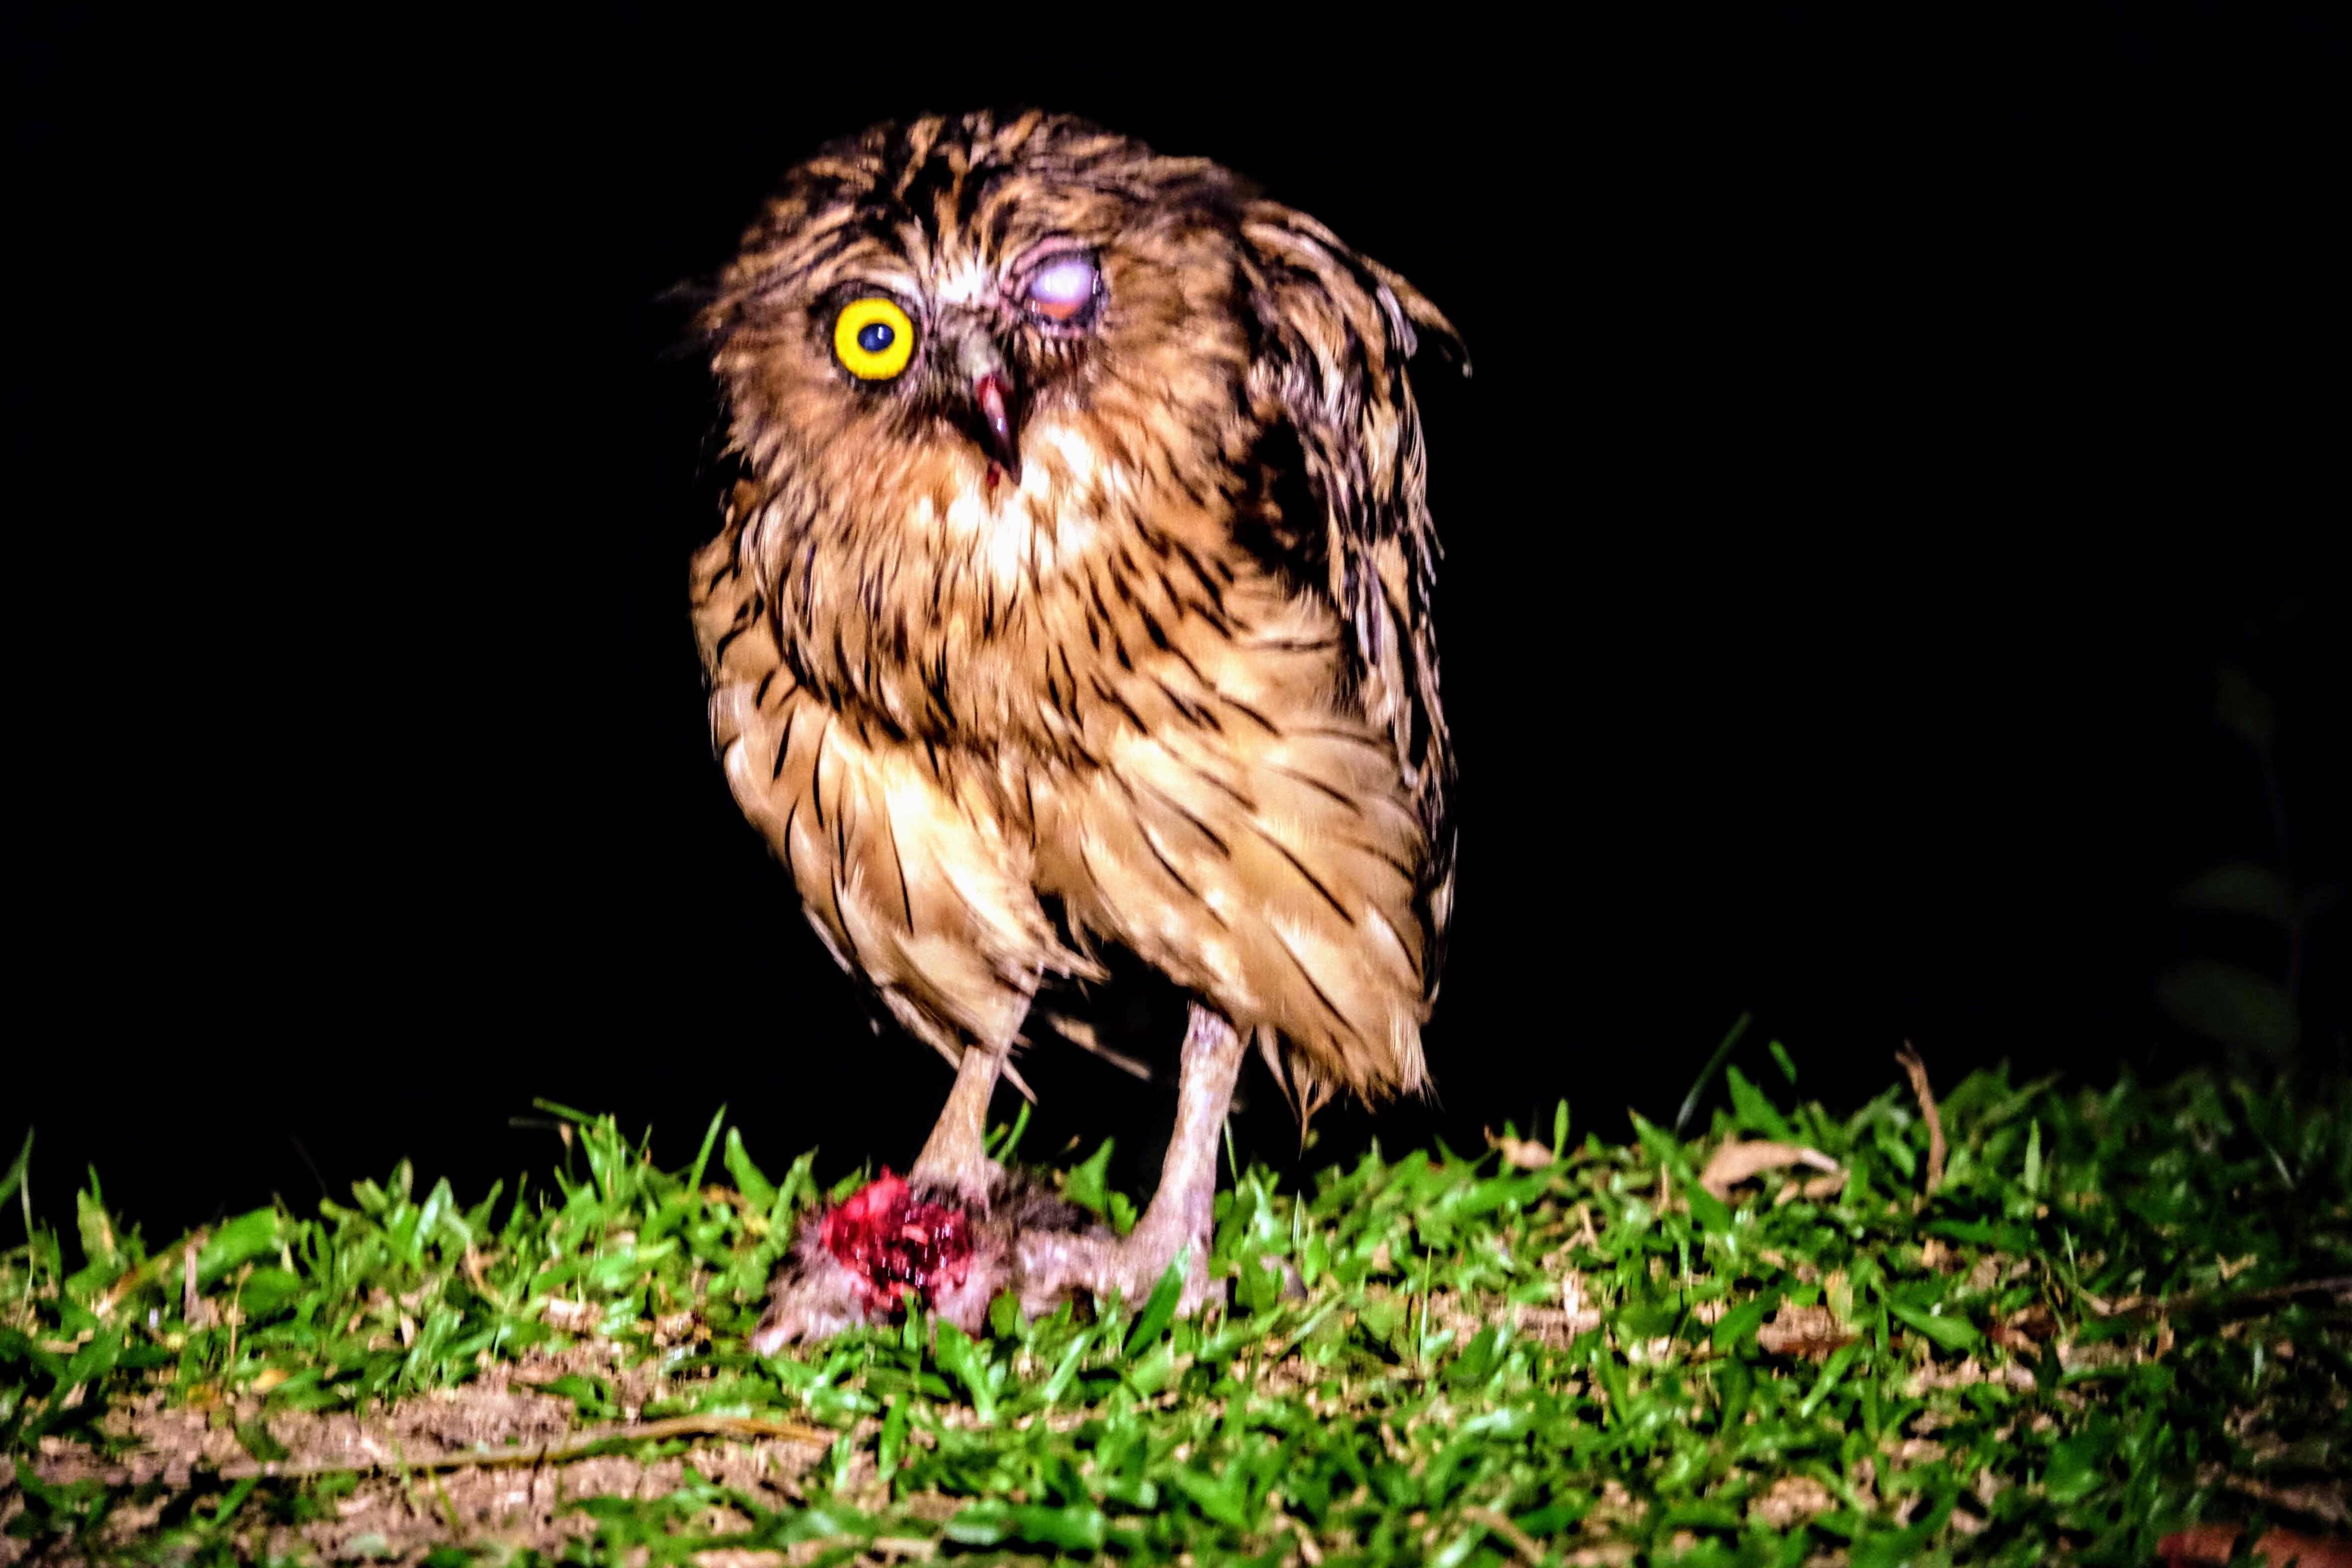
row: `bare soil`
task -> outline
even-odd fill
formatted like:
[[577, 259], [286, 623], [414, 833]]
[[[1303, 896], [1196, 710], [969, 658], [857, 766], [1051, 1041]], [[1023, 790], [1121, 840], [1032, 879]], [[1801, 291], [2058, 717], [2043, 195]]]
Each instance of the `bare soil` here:
[[[236, 1426], [262, 1419], [262, 1400], [250, 1397], [205, 1408], [167, 1407], [158, 1393], [110, 1411], [100, 1425], [126, 1446], [110, 1459], [82, 1446], [47, 1439], [33, 1468], [51, 1485], [99, 1478], [116, 1484], [162, 1482], [162, 1496], [112, 1514], [96, 1547], [124, 1544], [153, 1527], [173, 1498], [193, 1485], [256, 1473], [281, 1478], [344, 1468], [357, 1472], [356, 1486], [324, 1503], [329, 1516], [297, 1523], [268, 1523], [259, 1509], [239, 1551], [254, 1559], [296, 1553], [320, 1561], [414, 1562], [445, 1542], [559, 1553], [569, 1540], [593, 1534], [593, 1521], [568, 1505], [588, 1496], [660, 1497], [680, 1486], [684, 1465], [772, 1509], [800, 1502], [799, 1479], [824, 1456], [827, 1444], [813, 1436], [701, 1439], [686, 1455], [647, 1461], [618, 1455], [517, 1463], [525, 1455], [579, 1437], [628, 1436], [645, 1401], [661, 1391], [648, 1374], [617, 1367], [608, 1342], [491, 1366], [467, 1386], [421, 1395], [362, 1417], [345, 1413], [278, 1412], [267, 1416], [267, 1432], [289, 1455], [259, 1465], [240, 1442]], [[628, 1420], [583, 1426], [571, 1401], [530, 1386], [573, 1372], [595, 1372], [612, 1383]], [[716, 1508], [695, 1527], [715, 1534], [747, 1526], [747, 1517]], [[0, 1565], [33, 1560], [29, 1543], [0, 1536]], [[705, 1553], [751, 1563], [785, 1562], [779, 1552]], [[21, 1496], [0, 1500], [0, 1525], [23, 1509]]]

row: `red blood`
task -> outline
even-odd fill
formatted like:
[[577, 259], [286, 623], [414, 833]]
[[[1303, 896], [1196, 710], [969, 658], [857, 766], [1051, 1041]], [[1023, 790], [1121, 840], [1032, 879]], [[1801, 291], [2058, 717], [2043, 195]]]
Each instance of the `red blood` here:
[[992, 495], [999, 481], [1000, 470], [996, 464], [992, 463], [987, 466], [984, 478], [985, 489]]
[[860, 1279], [864, 1303], [869, 1311], [894, 1310], [908, 1297], [927, 1302], [941, 1286], [961, 1286], [970, 1268], [971, 1247], [966, 1215], [961, 1207], [915, 1197], [904, 1181], [885, 1169], [881, 1175], [821, 1216], [819, 1237], [834, 1258]]

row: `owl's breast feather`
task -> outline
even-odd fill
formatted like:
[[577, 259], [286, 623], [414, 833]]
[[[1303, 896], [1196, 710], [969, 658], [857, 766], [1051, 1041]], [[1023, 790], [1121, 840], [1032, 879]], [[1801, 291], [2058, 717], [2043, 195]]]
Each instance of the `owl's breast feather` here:
[[1021, 480], [989, 488], [982, 455], [957, 447], [930, 448], [899, 469], [829, 475], [814, 516], [772, 533], [778, 633], [796, 673], [847, 707], [873, 710], [889, 730], [935, 744], [1016, 748], [1082, 763], [1118, 733], [1255, 721], [1247, 714], [1327, 714], [1341, 684], [1337, 622], [1321, 599], [1277, 578], [1237, 537], [1234, 497], [1255, 491], [1209, 450], [1160, 450], [1148, 462], [1129, 455], [1140, 438], [1081, 414], [1054, 409], [1025, 426]]
[[943, 510], [928, 496], [919, 499], [916, 528], [935, 537], [939, 558], [933, 568], [950, 583], [961, 574], [983, 575], [1000, 595], [1037, 590], [1078, 563], [1101, 535], [1105, 510], [1114, 502], [1096, 476], [1103, 470], [1089, 458], [1085, 469], [1071, 468], [1056, 453], [1051, 460], [1024, 462], [1020, 484], [989, 483], [988, 471], [953, 493]]

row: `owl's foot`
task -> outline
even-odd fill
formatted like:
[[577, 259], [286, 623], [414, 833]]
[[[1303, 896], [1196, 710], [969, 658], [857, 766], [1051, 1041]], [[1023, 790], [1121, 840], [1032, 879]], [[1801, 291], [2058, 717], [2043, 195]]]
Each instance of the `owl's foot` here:
[[1225, 1292], [1209, 1272], [1218, 1142], [1244, 1050], [1240, 1036], [1222, 1016], [1196, 1005], [1184, 1042], [1177, 1120], [1157, 1191], [1131, 1235], [1116, 1239], [1084, 1211], [1026, 1178], [1003, 1173], [981, 1152], [977, 1117], [1000, 1065], [968, 1049], [948, 1110], [908, 1181], [887, 1173], [802, 1225], [751, 1344], [756, 1353], [902, 1315], [909, 1299], [968, 1332], [978, 1332], [997, 1293], [1009, 1289], [1032, 1318], [1082, 1291], [1100, 1301], [1115, 1291], [1132, 1308], [1141, 1305], [1180, 1254], [1189, 1258], [1178, 1310], [1188, 1316]]
[[1027, 1235], [1018, 1240], [1024, 1314], [1034, 1318], [1080, 1291], [1100, 1303], [1116, 1293], [1132, 1311], [1141, 1307], [1181, 1252], [1189, 1255], [1186, 1273], [1177, 1309], [1179, 1315], [1190, 1317], [1207, 1303], [1225, 1300], [1225, 1281], [1211, 1277], [1207, 1264], [1208, 1237], [1204, 1234], [1195, 1237], [1146, 1231], [1141, 1226], [1121, 1240], [1097, 1236]]
[[1116, 1290], [1131, 1309], [1139, 1307], [1181, 1253], [1190, 1258], [1177, 1310], [1188, 1317], [1208, 1302], [1224, 1300], [1225, 1282], [1211, 1278], [1208, 1262], [1213, 1230], [1217, 1146], [1244, 1051], [1241, 1036], [1225, 1018], [1206, 1007], [1193, 1005], [1183, 1047], [1178, 1114], [1158, 1189], [1134, 1230], [1122, 1240], [1023, 1234], [1017, 1244], [1026, 1307], [1030, 1292], [1047, 1304], [1081, 1289], [1100, 1300]]

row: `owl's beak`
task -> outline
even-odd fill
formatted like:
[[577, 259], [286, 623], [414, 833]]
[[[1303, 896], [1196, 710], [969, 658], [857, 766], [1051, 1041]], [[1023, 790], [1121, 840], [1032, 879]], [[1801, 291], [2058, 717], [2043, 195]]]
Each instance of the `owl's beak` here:
[[964, 340], [958, 360], [969, 388], [972, 406], [978, 416], [983, 447], [1016, 485], [1020, 480], [1019, 432], [1016, 395], [1012, 375], [993, 341], [984, 331], [975, 331]]
[[1000, 372], [982, 376], [974, 385], [974, 400], [988, 435], [988, 447], [992, 456], [1017, 485], [1020, 476], [1017, 428], [1013, 421], [1010, 399], [1011, 390], [1008, 377]]

